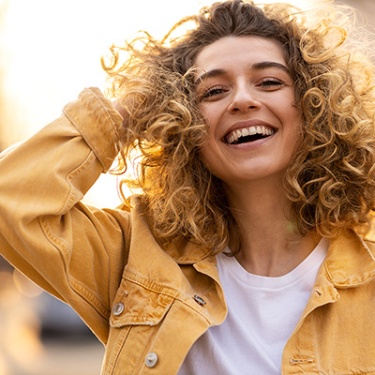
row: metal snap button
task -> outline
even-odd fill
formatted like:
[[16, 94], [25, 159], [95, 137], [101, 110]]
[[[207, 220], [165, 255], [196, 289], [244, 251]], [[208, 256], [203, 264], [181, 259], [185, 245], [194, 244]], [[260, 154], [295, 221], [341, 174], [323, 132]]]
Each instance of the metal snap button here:
[[114, 306], [112, 312], [114, 316], [118, 316], [121, 315], [124, 310], [124, 304], [120, 302], [115, 305]]
[[158, 360], [158, 355], [156, 353], [152, 352], [151, 352], [147, 354], [145, 360], [145, 365], [150, 368], [154, 367], [157, 364]]
[[193, 298], [195, 301], [197, 303], [202, 306], [204, 306], [206, 303], [206, 301], [201, 297], [197, 295], [194, 295]]

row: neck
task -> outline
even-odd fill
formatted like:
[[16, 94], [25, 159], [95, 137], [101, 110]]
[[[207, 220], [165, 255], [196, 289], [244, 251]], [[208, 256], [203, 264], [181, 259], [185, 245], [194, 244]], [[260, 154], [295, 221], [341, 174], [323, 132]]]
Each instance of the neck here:
[[[245, 269], [252, 273], [267, 276], [280, 276], [289, 272], [304, 260], [316, 246], [319, 241], [319, 236], [314, 232], [303, 236], [298, 233], [291, 219], [291, 206], [284, 193], [281, 184], [273, 184], [254, 186], [239, 189], [227, 188], [227, 194], [232, 213], [238, 225], [241, 239], [240, 251], [236, 254], [236, 258]], [[233, 242], [228, 245], [233, 246]]]

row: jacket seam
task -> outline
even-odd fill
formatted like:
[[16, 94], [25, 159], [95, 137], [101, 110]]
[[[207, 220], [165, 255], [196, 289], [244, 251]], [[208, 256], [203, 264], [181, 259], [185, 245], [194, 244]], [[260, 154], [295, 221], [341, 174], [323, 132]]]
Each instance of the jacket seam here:
[[74, 279], [70, 279], [71, 281], [70, 285], [72, 286], [72, 290], [73, 290], [78, 294], [96, 310], [100, 315], [106, 319], [109, 319], [110, 315], [110, 311], [101, 303], [99, 299], [95, 297], [95, 295], [76, 280]]
[[[174, 289], [162, 284], [156, 283], [155, 281], [151, 281], [147, 279], [145, 280], [148, 282], [144, 282], [138, 279], [139, 277], [140, 276], [133, 272], [132, 271], [126, 270], [123, 275], [123, 278], [148, 290], [157, 293], [163, 294], [170, 297], [175, 298], [177, 298], [179, 291], [178, 289]], [[129, 278], [128, 275], [131, 276], [135, 276], [135, 278]]]
[[90, 94], [94, 96], [97, 102], [99, 102], [99, 103], [101, 107], [104, 111], [111, 124], [112, 127], [115, 131], [117, 136], [119, 134], [115, 125], [115, 122], [112, 117], [106, 106], [106, 104], [102, 99], [102, 98], [95, 93], [91, 88], [87, 88], [87, 90]]
[[203, 313], [189, 304], [184, 301], [186, 300], [181, 300], [183, 299], [177, 297], [176, 300], [177, 300], [181, 303], [187, 307], [191, 310], [198, 314], [203, 318], [204, 318], [207, 323], [211, 326], [211, 322], [204, 313]]
[[109, 312], [99, 300], [86, 288], [77, 281], [71, 277], [70, 273], [66, 271], [67, 266], [65, 257], [63, 255], [66, 251], [66, 246], [61, 239], [55, 236], [52, 231], [47, 221], [44, 221], [44, 218], [40, 218], [41, 227], [46, 237], [52, 245], [56, 248], [57, 252], [61, 258], [64, 265], [64, 273], [67, 278], [67, 282], [71, 289], [73, 291], [81, 296], [85, 301], [90, 303], [94, 307], [97, 312], [105, 318], [109, 317]]
[[80, 165], [67, 174], [66, 179], [67, 184], [68, 182], [69, 190], [68, 195], [66, 199], [64, 204], [61, 209], [57, 214], [61, 214], [60, 213], [65, 211], [66, 206], [77, 201], [80, 197], [76, 196], [77, 195], [73, 193], [72, 188], [72, 182], [75, 177], [81, 173], [89, 168], [90, 161], [92, 160], [96, 160], [96, 156], [93, 150], [91, 148], [86, 158], [84, 159]]
[[346, 282], [345, 284], [336, 282], [335, 279], [330, 271], [329, 267], [325, 264], [325, 268], [330, 280], [330, 281], [335, 288], [340, 289], [344, 289], [360, 287], [362, 285], [368, 284], [369, 283], [374, 280], [375, 276], [375, 275], [372, 276], [361, 282], [357, 283], [350, 283]]

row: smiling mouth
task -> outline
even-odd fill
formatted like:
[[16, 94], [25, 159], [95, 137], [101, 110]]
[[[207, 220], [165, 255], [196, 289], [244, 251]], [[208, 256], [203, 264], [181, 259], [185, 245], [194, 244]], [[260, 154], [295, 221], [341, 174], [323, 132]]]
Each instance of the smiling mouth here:
[[224, 138], [225, 142], [232, 145], [256, 141], [256, 140], [263, 139], [275, 134], [275, 129], [269, 127], [263, 126], [252, 126], [250, 127], [236, 129], [228, 133]]

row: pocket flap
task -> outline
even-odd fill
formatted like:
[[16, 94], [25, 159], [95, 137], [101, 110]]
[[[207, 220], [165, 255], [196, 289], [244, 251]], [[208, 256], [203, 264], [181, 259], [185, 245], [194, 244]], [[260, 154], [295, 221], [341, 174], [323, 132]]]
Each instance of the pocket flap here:
[[149, 325], [151, 326], [159, 324], [170, 308], [178, 292], [171, 289], [142, 278], [138, 275], [132, 274], [128, 272], [124, 275], [113, 304], [110, 320], [111, 327], [119, 327], [127, 325]]

